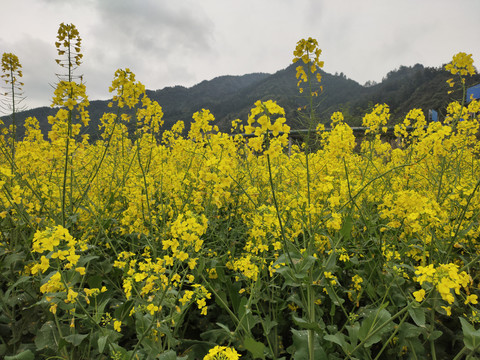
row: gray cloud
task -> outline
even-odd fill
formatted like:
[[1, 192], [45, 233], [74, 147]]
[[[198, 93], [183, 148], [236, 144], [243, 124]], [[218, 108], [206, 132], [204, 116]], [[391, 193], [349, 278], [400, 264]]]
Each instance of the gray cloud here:
[[[53, 61], [56, 55], [54, 45], [59, 22], [74, 23], [80, 31], [84, 61], [78, 72], [84, 74], [90, 99], [109, 97], [108, 89], [116, 69], [129, 67], [148, 88], [157, 89], [178, 84], [190, 86], [203, 80], [226, 74], [237, 75], [253, 72], [274, 72], [289, 66], [296, 42], [301, 38], [312, 36], [318, 39], [327, 72], [341, 72], [361, 83], [370, 80], [380, 81], [387, 72], [404, 65], [419, 63], [430, 66], [438, 66], [450, 60], [453, 54], [463, 50], [472, 54], [477, 63], [480, 59], [480, 46], [477, 40], [480, 29], [480, 23], [477, 18], [480, 11], [480, 1], [476, 0], [401, 0], [348, 0], [338, 1], [314, 0], [220, 0], [183, 0], [178, 2], [153, 0], [19, 0], [3, 5], [5, 13], [15, 13], [19, 8], [23, 9], [16, 19], [7, 17], [0, 22], [0, 33], [11, 35], [0, 38], [0, 51], [14, 52], [19, 56], [24, 68], [25, 91], [31, 102], [29, 106], [49, 103], [52, 90], [48, 84], [55, 82], [55, 72], [59, 70]], [[9, 30], [17, 27], [19, 23], [24, 24], [13, 33]]]
[[186, 3], [190, 6], [180, 5], [172, 6], [170, 2], [161, 2], [149, 0], [141, 2], [142, 6], [135, 2], [119, 2], [115, 0], [104, 0], [96, 2], [100, 20], [94, 31], [108, 43], [112, 43], [129, 49], [138, 51], [138, 54], [147, 55], [153, 54], [164, 57], [173, 56], [178, 52], [211, 52], [212, 23], [201, 17], [203, 10], [191, 1]]
[[[179, 83], [191, 81], [193, 74], [189, 69], [191, 63], [197, 59], [211, 56], [215, 51], [212, 44], [213, 34], [213, 24], [195, 1], [189, 1], [173, 5], [169, 2], [147, 1], [137, 2], [133, 1], [123, 2], [112, 0], [99, 0], [94, 4], [99, 21], [85, 34], [86, 44], [85, 65], [84, 69], [87, 81], [90, 76], [98, 83], [99, 78], [103, 83], [103, 89], [107, 89], [116, 68], [129, 68], [136, 73], [137, 79], [143, 82], [148, 87], [154, 89]], [[92, 90], [95, 95], [107, 96], [105, 91], [99, 87]]]
[[23, 103], [27, 108], [31, 108], [50, 105], [53, 94], [53, 87], [49, 84], [54, 84], [56, 80], [55, 73], [58, 69], [54, 61], [55, 54], [55, 50], [49, 46], [46, 42], [30, 36], [23, 36], [20, 41], [14, 43], [10, 43], [0, 40], [0, 49], [11, 49], [5, 51], [14, 53], [19, 59], [22, 69], [23, 75], [22, 82], [24, 82], [23, 91], [26, 98]]
[[402, 65], [413, 65], [418, 62], [428, 66], [438, 66], [449, 60], [455, 52], [464, 51], [474, 54], [478, 61], [480, 50], [474, 36], [466, 34], [480, 33], [480, 26], [476, 16], [480, 11], [480, 2], [468, 0], [454, 2], [443, 0], [426, 0], [422, 1], [406, 0], [401, 1], [385, 0], [365, 0], [359, 1], [325, 2], [317, 23], [310, 28], [319, 30], [318, 40], [324, 51], [327, 71], [342, 72], [361, 83], [370, 80], [380, 81], [388, 72]]

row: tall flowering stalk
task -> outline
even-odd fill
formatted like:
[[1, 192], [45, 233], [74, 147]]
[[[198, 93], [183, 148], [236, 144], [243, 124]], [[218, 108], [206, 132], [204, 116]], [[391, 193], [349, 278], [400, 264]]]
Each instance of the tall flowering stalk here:
[[[313, 81], [321, 83], [321, 75], [318, 69], [323, 67], [324, 62], [319, 60], [322, 51], [319, 47], [317, 40], [310, 37], [307, 39], [302, 39], [298, 41], [295, 49], [293, 63], [300, 61], [304, 64], [296, 67], [297, 85], [300, 93], [303, 93], [302, 83], [308, 86], [309, 113], [308, 129], [307, 138], [305, 144], [305, 153], [307, 192], [307, 200], [308, 206], [310, 209], [312, 198], [310, 185], [311, 183], [311, 178], [309, 161], [310, 143], [311, 133], [313, 129], [315, 114], [314, 115], [313, 98], [318, 95], [318, 91], [314, 89]], [[306, 302], [308, 321], [314, 324], [315, 320], [315, 294], [313, 288], [313, 279], [312, 268], [309, 271], [309, 282], [307, 286]], [[314, 347], [315, 331], [311, 328], [308, 332], [308, 347], [309, 359], [314, 359]], [[308, 236], [306, 240], [305, 248], [308, 249], [307, 253], [310, 254], [313, 248], [313, 240], [312, 236]], [[308, 233], [313, 235], [312, 228], [312, 222], [311, 213], [308, 217], [309, 226]], [[324, 90], [319, 86], [320, 91]]]
[[[461, 85], [462, 91], [462, 101], [460, 109], [463, 109], [466, 100], [470, 99], [465, 99], [466, 95], [465, 77], [475, 75], [475, 68], [473, 64], [472, 54], [467, 54], [464, 52], [460, 52], [452, 57], [452, 61], [445, 66], [445, 70], [449, 72], [454, 76], [458, 76]], [[461, 119], [463, 114], [460, 110], [457, 116], [452, 123], [453, 127]], [[455, 84], [454, 77], [447, 80], [448, 87], [454, 88]], [[450, 94], [453, 90], [449, 91], [449, 95]]]
[[15, 166], [15, 159], [16, 129], [16, 114], [19, 104], [24, 100], [22, 86], [25, 84], [19, 80], [23, 75], [21, 71], [22, 67], [17, 56], [11, 53], [3, 53], [1, 64], [3, 74], [0, 76], [4, 79], [7, 89], [4, 94], [6, 98], [4, 101], [4, 105], [5, 110], [11, 111], [11, 117], [12, 121], [11, 130], [11, 168], [13, 173]]
[[[319, 60], [322, 51], [318, 46], [318, 41], [310, 37], [307, 39], [301, 39], [297, 44], [294, 54], [293, 64], [301, 60], [307, 67], [306, 72], [303, 65], [297, 66], [296, 71], [297, 71], [296, 76], [298, 80], [297, 87], [299, 87], [299, 92], [303, 94], [302, 82], [306, 84], [309, 88], [309, 91], [311, 95], [317, 96], [318, 94], [313, 88], [311, 78], [314, 76], [319, 84], [321, 81], [321, 76], [320, 72], [317, 72], [317, 68], [321, 68], [324, 66], [324, 62]], [[323, 90], [322, 85], [319, 90]]]
[[[302, 64], [296, 67], [296, 77], [298, 80], [297, 86], [300, 93], [303, 93], [302, 83], [309, 87], [307, 95], [309, 102], [309, 121], [305, 152], [306, 156], [307, 178], [307, 183], [308, 205], [310, 206], [311, 197], [310, 190], [310, 174], [308, 157], [310, 149], [310, 139], [313, 128], [314, 118], [315, 117], [313, 103], [313, 97], [318, 96], [318, 91], [314, 90], [313, 79], [320, 84], [321, 80], [321, 74], [318, 70], [324, 66], [324, 62], [319, 60], [322, 50], [319, 48], [317, 40], [310, 37], [307, 39], [302, 39], [298, 41], [294, 53], [293, 64], [301, 60]], [[319, 91], [323, 90], [322, 86], [319, 86]]]
[[[79, 84], [75, 82], [74, 70], [80, 66], [83, 55], [81, 53], [81, 39], [75, 25], [61, 23], [58, 30], [56, 46], [59, 58], [55, 60], [61, 67], [67, 70], [67, 74], [56, 74], [60, 80], [55, 91], [55, 96], [53, 99], [52, 106], [59, 106], [67, 109], [67, 114], [63, 117], [66, 122], [65, 155], [61, 202], [62, 220], [62, 225], [65, 226], [66, 222], [66, 208], [67, 186], [68, 170], [70, 166], [70, 177], [73, 178], [73, 171], [70, 156], [70, 144], [74, 129], [72, 125], [72, 114], [76, 106], [80, 117], [84, 124], [87, 125], [89, 120], [88, 113], [85, 108], [89, 105], [84, 84]], [[72, 186], [70, 189], [70, 198], [72, 198]], [[78, 134], [79, 127], [75, 127], [75, 131]], [[48, 119], [54, 123], [56, 119]], [[57, 113], [57, 121], [59, 117]], [[80, 80], [83, 78], [79, 76]], [[61, 130], [62, 126], [58, 129]], [[59, 113], [63, 110], [62, 108]]]
[[73, 81], [74, 77], [74, 71], [80, 66], [83, 56], [81, 53], [81, 40], [78, 29], [74, 25], [61, 23], [58, 30], [57, 36], [57, 40], [55, 43], [58, 55], [64, 58], [59, 58], [55, 60], [57, 64], [66, 69], [67, 69], [67, 74], [57, 74], [61, 80], [63, 79], [69, 82]]

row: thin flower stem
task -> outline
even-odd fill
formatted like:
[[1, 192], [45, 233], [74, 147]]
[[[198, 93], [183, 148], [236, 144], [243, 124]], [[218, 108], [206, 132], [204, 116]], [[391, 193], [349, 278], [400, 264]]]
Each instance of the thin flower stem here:
[[287, 248], [287, 242], [284, 229], [279, 207], [276, 196], [276, 194], [272, 174], [272, 169], [271, 164], [270, 157], [267, 153], [267, 160], [269, 176], [270, 187], [272, 192], [272, 197], [276, 211], [277, 216], [279, 223], [283, 244], [283, 250], [286, 254], [290, 264], [290, 266], [296, 273], [296, 266], [291, 256], [290, 252]]

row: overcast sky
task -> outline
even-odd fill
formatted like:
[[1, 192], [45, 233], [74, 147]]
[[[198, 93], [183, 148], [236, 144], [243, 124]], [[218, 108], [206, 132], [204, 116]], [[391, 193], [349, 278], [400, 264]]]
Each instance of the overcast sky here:
[[411, 66], [417, 63], [437, 67], [450, 61], [453, 55], [461, 51], [473, 54], [474, 65], [480, 69], [480, 0], [136, 0], [1, 0], [0, 53], [11, 52], [18, 56], [23, 68], [26, 100], [24, 104], [29, 108], [50, 105], [56, 73], [62, 71], [54, 61], [57, 56], [55, 44], [58, 27], [61, 22], [75, 24], [81, 35], [84, 61], [78, 72], [84, 76], [90, 101], [109, 98], [108, 90], [116, 69], [129, 67], [147, 88], [154, 90], [176, 85], [190, 86], [223, 75], [240, 75], [256, 72], [274, 73], [289, 66], [297, 40], [311, 36], [316, 38], [323, 51], [321, 58], [325, 61], [324, 70], [331, 73], [342, 72], [348, 77], [362, 84], [369, 80], [380, 81], [390, 71], [402, 65]]

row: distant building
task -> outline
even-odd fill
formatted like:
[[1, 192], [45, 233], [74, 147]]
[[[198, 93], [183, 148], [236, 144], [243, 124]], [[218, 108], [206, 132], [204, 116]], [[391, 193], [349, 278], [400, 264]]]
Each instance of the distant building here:
[[480, 99], [480, 84], [478, 84], [467, 89], [466, 96], [466, 102], [469, 103], [472, 99]]

